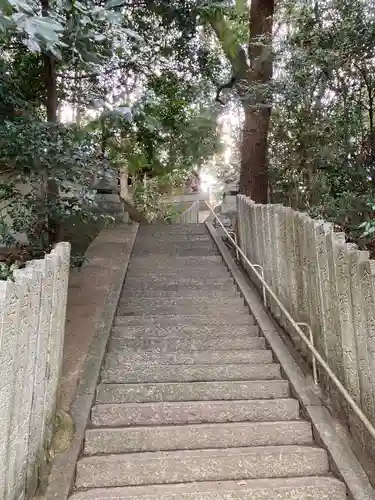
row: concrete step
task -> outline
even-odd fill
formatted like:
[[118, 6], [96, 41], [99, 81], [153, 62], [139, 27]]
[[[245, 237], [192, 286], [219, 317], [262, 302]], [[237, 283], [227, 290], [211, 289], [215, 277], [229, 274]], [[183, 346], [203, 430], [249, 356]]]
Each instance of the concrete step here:
[[290, 397], [289, 383], [285, 380], [272, 380], [268, 381], [248, 381], [214, 382], [178, 383], [134, 384], [100, 384], [97, 389], [96, 402], [101, 404], [122, 403], [174, 402], [202, 401], [249, 400], [261, 400], [282, 399]]
[[[231, 333], [231, 337], [224, 334], [212, 335], [212, 333], [205, 334], [197, 332], [197, 334], [181, 334], [177, 337], [172, 335], [149, 335], [142, 337], [135, 335], [127, 337], [121, 337], [121, 335], [126, 335], [127, 328], [121, 328], [117, 327], [112, 330], [114, 336], [109, 340], [108, 352], [132, 350], [139, 350], [144, 351], [157, 349], [160, 352], [187, 351], [198, 351], [210, 349], [220, 350], [235, 349], [241, 350], [246, 349], [260, 349], [265, 348], [265, 339], [262, 337], [251, 336], [253, 333], [245, 334], [240, 334], [236, 331], [242, 327], [237, 327], [235, 334]], [[258, 327], [253, 327], [247, 327], [250, 331], [254, 328], [258, 331]], [[175, 333], [179, 333], [178, 328]], [[174, 331], [171, 327], [170, 332]], [[137, 327], [128, 327], [132, 329]]]
[[198, 257], [199, 256], [215, 255], [219, 255], [219, 251], [213, 247], [208, 247], [198, 246], [190, 248], [174, 247], [166, 247], [164, 250], [162, 247], [158, 248], [154, 248], [147, 249], [137, 250], [137, 256], [143, 256], [154, 255], [155, 251], [160, 254], [162, 249], [166, 257], [173, 256], [187, 257], [192, 256]]
[[70, 499], [75, 500], [251, 500], [347, 500], [345, 485], [333, 477], [311, 477], [278, 478], [274, 479], [258, 479], [237, 481], [204, 482], [167, 485], [160, 485], [118, 488], [95, 489], [75, 493]]
[[299, 408], [298, 401], [290, 398], [285, 399], [265, 400], [231, 401], [178, 402], [166, 402], [131, 404], [101, 404], [93, 406], [91, 414], [92, 426], [101, 427], [176, 425], [207, 423], [220, 423], [252, 421], [257, 422], [295, 420], [299, 419]]
[[127, 279], [137, 278], [141, 278], [147, 281], [152, 281], [160, 279], [168, 282], [168, 280], [185, 279], [198, 279], [203, 280], [207, 278], [226, 278], [230, 277], [229, 271], [224, 267], [220, 265], [216, 267], [206, 266], [190, 268], [184, 267], [176, 267], [163, 270], [155, 267], [151, 268], [141, 267], [132, 267], [128, 269], [127, 275]]
[[240, 333], [240, 327], [250, 327], [255, 325], [255, 321], [254, 317], [246, 313], [234, 317], [228, 316], [223, 318], [215, 316], [208, 317], [206, 314], [200, 316], [196, 315], [192, 316], [184, 314], [167, 315], [153, 315], [133, 317], [117, 315], [114, 320], [114, 326], [139, 327], [155, 327], [156, 329], [167, 328], [193, 329], [200, 328], [202, 332], [204, 330], [211, 334], [212, 330], [206, 329], [209, 328], [219, 330], [225, 334], [229, 326], [233, 330], [231, 331]]
[[129, 454], [85, 457], [78, 462], [77, 467], [76, 487], [85, 488], [178, 483], [184, 482], [205, 481], [237, 480], [248, 479], [322, 475], [328, 472], [328, 458], [325, 450], [308, 446], [271, 446], [265, 447], [242, 448], [219, 450], [203, 450]]
[[209, 234], [206, 225], [201, 223], [183, 224], [169, 225], [171, 224], [162, 224], [154, 224], [147, 226], [142, 226], [139, 231], [140, 236], [148, 236], [146, 237], [154, 236], [158, 233], [167, 234], [179, 234]]
[[198, 238], [204, 236], [212, 239], [206, 227], [192, 228], [187, 228], [185, 224], [186, 229], [173, 225], [168, 228], [164, 227], [149, 229], [147, 232], [143, 231], [139, 231], [137, 237], [138, 238], [146, 240], [150, 241], [151, 238], [164, 237], [168, 235], [171, 237], [175, 237], [179, 236], [184, 237], [191, 239]]
[[180, 288], [189, 288], [193, 290], [203, 290], [215, 288], [216, 289], [226, 289], [230, 286], [230, 290], [235, 287], [234, 282], [230, 275], [226, 274], [225, 276], [213, 278], [187, 277], [176, 277], [172, 279], [166, 279], [161, 276], [153, 277], [146, 280], [140, 277], [132, 278], [126, 277], [125, 284], [123, 290], [134, 290], [141, 293], [144, 290], [177, 290]]
[[142, 255], [142, 251], [152, 250], [153, 247], [156, 250], [153, 255], [163, 252], [172, 246], [175, 248], [177, 247], [189, 249], [193, 248], [193, 247], [202, 249], [205, 248], [217, 248], [217, 247], [213, 240], [208, 237], [198, 238], [192, 237], [188, 235], [167, 235], [159, 235], [151, 238], [137, 239], [134, 248], [136, 252], [135, 254], [138, 258]]
[[142, 245], [151, 246], [153, 241], [159, 242], [163, 242], [171, 240], [177, 242], [209, 242], [213, 243], [212, 237], [208, 234], [196, 234], [192, 236], [191, 234], [178, 233], [168, 234], [158, 233], [154, 233], [152, 237], [141, 235], [138, 237], [137, 235], [137, 245], [144, 246]]
[[178, 298], [183, 297], [187, 298], [194, 297], [204, 298], [208, 299], [212, 297], [217, 298], [237, 298], [241, 297], [240, 292], [236, 290], [234, 286], [233, 287], [223, 288], [218, 290], [209, 288], [205, 289], [196, 289], [196, 290], [189, 288], [179, 287], [174, 290], [148, 290], [140, 291], [139, 294], [135, 294], [133, 290], [129, 290], [125, 287], [122, 293], [121, 298], [125, 299], [130, 297], [141, 296], [146, 299], [153, 298]]
[[153, 255], [156, 253], [161, 253], [171, 248], [190, 249], [196, 248], [199, 249], [217, 249], [216, 245], [212, 239], [204, 239], [200, 240], [186, 236], [183, 238], [178, 238], [174, 239], [173, 235], [167, 235], [158, 237], [146, 240], [139, 239], [135, 248], [137, 257], [143, 256], [141, 252], [155, 249]]
[[203, 449], [214, 449], [259, 446], [303, 445], [312, 444], [312, 430], [310, 422], [298, 421], [290, 421], [286, 422], [249, 422], [217, 424], [208, 424], [177, 426], [148, 427], [103, 429], [91, 429], [86, 431], [84, 453], [86, 455], [164, 451]]
[[228, 336], [232, 338], [243, 335], [247, 335], [251, 337], [259, 336], [259, 327], [255, 325], [241, 325], [241, 324], [230, 326], [226, 325], [221, 328], [204, 324], [200, 324], [187, 326], [183, 325], [177, 326], [175, 321], [171, 321], [171, 326], [166, 326], [158, 324], [152, 324], [140, 321], [140, 325], [130, 325], [116, 326], [112, 328], [112, 338], [130, 338], [135, 336], [144, 338], [153, 337], [164, 337], [168, 341], [172, 338], [179, 339], [185, 337], [195, 340], [203, 339], [208, 336], [213, 337], [224, 337]]
[[147, 298], [140, 295], [137, 297], [121, 298], [119, 302], [119, 307], [139, 307], [150, 308], [166, 306], [167, 307], [172, 306], [187, 307], [204, 306], [210, 309], [220, 309], [231, 306], [236, 307], [245, 307], [244, 299], [240, 297], [197, 297], [193, 296], [187, 297], [182, 296], [180, 297], [156, 297]]
[[145, 266], [134, 265], [129, 267], [127, 273], [127, 278], [145, 277], [145, 279], [152, 278], [159, 275], [165, 276], [174, 279], [177, 277], [206, 277], [210, 278], [219, 277], [230, 277], [229, 270], [220, 264], [216, 265], [205, 265], [199, 266], [195, 265], [190, 267], [188, 266], [184, 266], [174, 265], [162, 267], [157, 265]]
[[164, 315], [184, 315], [195, 316], [206, 315], [209, 319], [213, 314], [216, 317], [221, 318], [226, 317], [229, 322], [233, 316], [249, 314], [249, 307], [242, 305], [223, 305], [218, 309], [210, 308], [209, 304], [195, 304], [157, 305], [149, 306], [146, 310], [145, 307], [140, 305], [136, 306], [123, 305], [120, 303], [117, 311], [117, 315], [124, 316], [141, 316]]
[[133, 265], [150, 265], [150, 263], [163, 266], [167, 264], [194, 265], [196, 264], [201, 265], [205, 264], [209, 265], [214, 264], [221, 264], [222, 266], [226, 266], [221, 256], [217, 256], [185, 257], [176, 257], [169, 259], [167, 263], [164, 254], [157, 254], [156, 251], [152, 257], [138, 257], [135, 255], [132, 256], [130, 264]]
[[205, 308], [212, 311], [225, 309], [234, 307], [235, 309], [244, 308], [248, 311], [249, 310], [242, 297], [193, 297], [153, 297], [147, 298], [140, 295], [136, 297], [121, 298], [118, 305], [119, 308], [138, 308], [151, 309], [164, 307], [168, 308], [173, 306], [174, 307], [192, 309], [197, 307], [201, 309]]
[[161, 353], [156, 351], [152, 352], [146, 352], [134, 351], [110, 353], [107, 354], [104, 361], [104, 370], [119, 369], [142, 365], [142, 364], [153, 365], [181, 365], [185, 366], [196, 365], [215, 365], [219, 364], [223, 365], [230, 364], [268, 364], [273, 362], [273, 356], [271, 350], [265, 350], [241, 351], [236, 350], [218, 351], [193, 351]]
[[281, 378], [280, 365], [272, 363], [266, 364], [258, 364], [196, 365], [192, 366], [176, 365], [169, 365], [168, 367], [161, 365], [151, 365], [144, 363], [136, 365], [107, 368], [102, 369], [102, 382], [107, 383], [132, 383], [165, 382], [188, 382], [211, 381], [250, 380], [271, 380]]

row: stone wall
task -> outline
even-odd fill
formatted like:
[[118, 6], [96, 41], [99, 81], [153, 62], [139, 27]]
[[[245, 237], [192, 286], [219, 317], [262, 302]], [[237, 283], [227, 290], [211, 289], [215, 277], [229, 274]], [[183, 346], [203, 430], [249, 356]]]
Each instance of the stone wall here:
[[69, 243], [60, 243], [43, 259], [29, 262], [25, 268], [14, 272], [14, 280], [0, 281], [0, 473], [0, 500], [18, 500], [24, 497], [25, 493], [30, 497], [34, 492], [37, 484], [38, 464], [45, 459], [45, 455], [51, 436], [55, 411], [55, 406], [62, 356], [69, 271], [70, 247]]
[[[240, 244], [250, 262], [263, 266], [266, 281], [296, 321], [308, 323], [312, 328], [315, 346], [353, 398], [373, 424], [375, 424], [375, 261], [370, 260], [368, 252], [358, 250], [355, 245], [347, 244], [343, 233], [334, 232], [333, 225], [324, 221], [311, 219], [308, 215], [280, 205], [266, 205], [256, 204], [243, 195], [237, 196]], [[353, 434], [374, 454], [375, 447], [373, 441], [367, 437], [359, 423], [320, 369], [320, 384], [331, 405], [349, 424]], [[310, 354], [291, 326], [286, 322], [277, 306], [269, 299], [268, 305], [274, 315], [307, 358]]]

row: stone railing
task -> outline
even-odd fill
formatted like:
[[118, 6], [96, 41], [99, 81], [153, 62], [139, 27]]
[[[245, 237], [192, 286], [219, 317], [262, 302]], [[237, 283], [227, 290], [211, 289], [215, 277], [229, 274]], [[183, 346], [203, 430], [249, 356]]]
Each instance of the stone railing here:
[[198, 200], [194, 202], [186, 209], [183, 212], [172, 219], [172, 223], [175, 224], [179, 224], [198, 223], [199, 221], [199, 217], [200, 201]]
[[26, 494], [30, 496], [34, 493], [38, 478], [38, 466], [44, 460], [51, 437], [55, 412], [55, 403], [62, 356], [69, 271], [70, 247], [69, 243], [59, 243], [44, 259], [31, 261], [23, 269], [14, 271], [14, 280], [0, 281], [0, 313], [1, 317], [0, 332], [0, 500], [17, 500]]
[[[353, 398], [373, 424], [375, 424], [375, 262], [370, 260], [368, 252], [358, 250], [355, 245], [347, 244], [343, 233], [335, 232], [332, 224], [312, 219], [307, 215], [279, 205], [259, 205], [240, 194], [237, 198], [238, 204], [238, 225], [240, 244], [249, 260], [263, 267], [266, 281], [296, 321], [308, 323], [312, 329], [315, 346]], [[367, 444], [373, 454], [375, 450], [373, 441], [369, 446], [369, 441], [360, 426], [325, 376], [320, 370], [320, 383], [335, 410], [345, 417], [355, 435]], [[298, 348], [311, 360], [307, 349], [291, 326], [286, 322], [277, 306], [269, 299], [268, 305], [273, 314], [288, 333]]]

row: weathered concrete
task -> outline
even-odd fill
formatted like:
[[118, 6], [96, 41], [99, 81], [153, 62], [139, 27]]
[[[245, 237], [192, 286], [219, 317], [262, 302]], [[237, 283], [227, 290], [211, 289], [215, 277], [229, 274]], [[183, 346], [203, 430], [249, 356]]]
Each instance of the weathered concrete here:
[[140, 352], [135, 351], [111, 353], [107, 354], [104, 364], [104, 370], [121, 369], [127, 370], [129, 366], [140, 365], [143, 363], [150, 365], [195, 365], [242, 364], [265, 364], [272, 363], [272, 353], [268, 350], [263, 350], [241, 351], [226, 350], [218, 351], [213, 351], [171, 352], [167, 353], [153, 352]]
[[[146, 290], [142, 293], [142, 297], [148, 299], [155, 298], [162, 298], [187, 297], [185, 298], [194, 297], [200, 297], [204, 298], [213, 297], [219, 298], [223, 297], [224, 298], [228, 297], [228, 287], [216, 288], [210, 288], [209, 285], [204, 288], [193, 289], [189, 288], [179, 287], [174, 290], [168, 290], [164, 289], [160, 290], [151, 290], [153, 289]], [[121, 297], [123, 299], [134, 297], [134, 291], [128, 290], [124, 291]], [[240, 292], [233, 291], [232, 297], [240, 297]]]
[[121, 298], [119, 305], [119, 308], [138, 308], [138, 307], [150, 309], [157, 308], [174, 306], [179, 307], [184, 306], [188, 310], [193, 307], [199, 311], [201, 307], [209, 307], [217, 309], [225, 309], [232, 306], [235, 308], [241, 308], [244, 306], [244, 302], [242, 298], [238, 296], [232, 297], [220, 297], [216, 296], [207, 298], [199, 296], [195, 296], [164, 297], [137, 297]]
[[265, 342], [264, 338], [258, 337], [252, 332], [251, 327], [249, 327], [249, 333], [238, 334], [232, 339], [223, 333], [218, 335], [206, 334], [199, 335], [199, 331], [196, 335], [180, 333], [176, 330], [178, 337], [170, 335], [158, 336], [154, 336], [150, 335], [145, 338], [137, 336], [121, 337], [119, 333], [117, 337], [110, 340], [108, 347], [109, 352], [131, 350], [139, 350], [146, 351], [158, 349], [161, 352], [172, 352], [177, 350], [184, 351], [197, 351], [211, 349], [219, 350], [236, 349], [240, 350], [245, 349], [259, 349], [265, 347]]
[[310, 422], [294, 421], [292, 422], [244, 422], [236, 423], [188, 425], [180, 426], [145, 427], [108, 429], [91, 429], [86, 432], [84, 453], [87, 455], [119, 453], [130, 453], [146, 451], [156, 451], [231, 448], [257, 446], [271, 446], [312, 444], [312, 434]]
[[271, 400], [223, 401], [204, 401], [160, 403], [124, 404], [117, 404], [95, 405], [92, 410], [91, 419], [93, 426], [102, 426], [155, 425], [166, 425], [170, 424], [179, 425], [197, 423], [212, 423], [251, 421], [273, 421], [298, 419], [299, 409], [297, 401], [293, 399], [276, 399]]
[[[197, 304], [191, 303], [185, 304], [167, 305], [159, 304], [151, 305], [147, 311], [143, 305], [124, 305], [120, 304], [118, 308], [118, 314], [121, 316], [148, 316], [149, 314], [154, 315], [178, 315], [187, 314], [193, 316], [207, 316], [208, 308], [208, 304], [200, 303]], [[248, 315], [248, 308], [242, 305], [237, 306], [235, 305], [225, 304], [217, 307], [219, 307], [215, 312], [215, 317], [221, 318], [224, 317], [228, 318], [239, 315]]]
[[234, 481], [211, 482], [187, 484], [180, 484], [164, 486], [137, 487], [98, 489], [80, 492], [73, 495], [72, 500], [167, 500], [277, 500], [343, 500], [346, 496], [344, 484], [331, 477], [311, 477], [307, 478], [287, 478]]
[[[86, 302], [82, 307], [86, 314], [76, 314], [67, 325], [64, 348], [64, 362], [63, 369], [70, 376], [60, 381], [60, 404], [64, 401], [69, 406], [75, 426], [75, 433], [70, 448], [56, 456], [53, 462], [48, 485], [45, 495], [45, 499], [67, 499], [74, 482], [75, 472], [75, 466], [82, 448], [85, 430], [93, 401], [97, 381], [109, 334], [136, 234], [138, 225], [129, 225], [103, 231], [89, 248], [87, 254], [93, 263], [102, 258], [102, 269], [94, 271], [91, 267], [90, 273], [76, 276], [74, 281], [81, 296], [89, 297], [91, 293], [96, 292], [94, 303]], [[73, 387], [72, 379], [81, 377], [72, 402]], [[97, 285], [100, 283], [107, 285], [105, 290]], [[96, 317], [92, 308], [98, 309]], [[79, 308], [75, 307], [72, 311], [79, 312]], [[112, 269], [112, 273], [108, 273], [108, 267]], [[108, 276], [111, 281], [107, 282]]]
[[14, 271], [14, 280], [0, 281], [0, 479], [0, 498], [7, 500], [18, 500], [25, 490], [32, 495], [36, 489], [38, 467], [45, 463], [45, 447], [49, 445], [52, 431], [62, 356], [62, 346], [64, 334], [69, 267], [70, 245], [66, 243], [60, 243], [42, 259], [28, 262], [24, 269]]
[[184, 383], [130, 384], [102, 384], [98, 386], [96, 401], [98, 403], [137, 403], [179, 401], [210, 401], [221, 400], [284, 399], [290, 396], [288, 382], [284, 380], [258, 381], [232, 381]]
[[189, 315], [183, 314], [156, 315], [152, 314], [135, 317], [130, 317], [122, 316], [118, 313], [114, 321], [114, 325], [118, 326], [122, 325], [127, 326], [138, 326], [136, 325], [147, 326], [166, 327], [170, 326], [187, 328], [198, 327], [204, 328], [208, 326], [214, 327], [225, 332], [225, 330], [232, 326], [234, 330], [240, 325], [254, 325], [254, 319], [248, 312], [243, 314], [238, 315], [231, 319], [230, 315], [224, 317], [216, 315], [209, 316], [206, 314], [194, 315], [193, 317]]
[[280, 372], [280, 368], [278, 364], [256, 365], [257, 364], [249, 365], [244, 364], [238, 365], [234, 364], [220, 365], [196, 365], [192, 366], [176, 365], [171, 365], [167, 368], [161, 365], [151, 365], [145, 363], [135, 366], [104, 368], [102, 374], [102, 382], [109, 383], [133, 383], [156, 382], [184, 382], [226, 380], [269, 380], [281, 378]]
[[[195, 248], [194, 235], [203, 234], [201, 226], [175, 229], [150, 227], [141, 227], [133, 249], [132, 270], [133, 276], [125, 281], [123, 297], [139, 315], [125, 316], [118, 310], [96, 394], [96, 401], [86, 433], [85, 454], [77, 464], [76, 489], [89, 488], [88, 492], [80, 492], [73, 496], [112, 497], [116, 488], [117, 498], [168, 500], [227, 500], [251, 498], [257, 499], [294, 500], [346, 499], [345, 485], [331, 478], [326, 450], [314, 446], [311, 423], [301, 419], [299, 400], [290, 398], [289, 383], [282, 375], [290, 375], [292, 392], [302, 389], [301, 400], [313, 402], [314, 398], [305, 387], [303, 376], [283, 364], [290, 362], [277, 338], [277, 333], [264, 310], [255, 302], [254, 317], [246, 311], [237, 315], [237, 305], [223, 312], [226, 303], [239, 300], [232, 280], [220, 277], [229, 275], [223, 264], [221, 273], [216, 259], [197, 266], [177, 257], [186, 251], [194, 263], [198, 262], [196, 250], [211, 255], [221, 249], [219, 244], [213, 249], [213, 242], [201, 241]], [[270, 210], [258, 209], [258, 214], [264, 223], [269, 222], [271, 215]], [[269, 251], [270, 234], [255, 251]], [[181, 315], [169, 310], [171, 301], [179, 304]], [[220, 295], [204, 292], [219, 284]], [[95, 395], [92, 382], [82, 394]], [[248, 304], [248, 295], [242, 283], [237, 283]], [[173, 272], [164, 274], [170, 258]], [[160, 238], [155, 248], [153, 236], [158, 231]], [[255, 249], [254, 241], [247, 239], [248, 248]], [[154, 272], [151, 264], [153, 260], [161, 268]], [[214, 268], [218, 275], [213, 281], [209, 277]], [[272, 273], [275, 266], [273, 260], [266, 273]], [[161, 314], [154, 314], [155, 307], [161, 308]], [[192, 274], [199, 269], [199, 279]], [[231, 274], [238, 278], [229, 264]], [[146, 255], [150, 264], [144, 264]], [[141, 299], [146, 290], [147, 299]]]
[[261, 298], [249, 284], [247, 280], [239, 269], [226, 247], [220, 240], [214, 228], [208, 224], [208, 228], [220, 249], [222, 256], [245, 300], [249, 305], [254, 316], [271, 349], [280, 363], [285, 374], [289, 380], [293, 394], [298, 398], [302, 405], [303, 413], [309, 415], [313, 423], [315, 437], [327, 450], [335, 473], [344, 479], [349, 492], [349, 498], [356, 500], [375, 500], [375, 491], [358, 460], [351, 449], [349, 439], [343, 439], [339, 432], [340, 426], [322, 405], [322, 401], [317, 397], [316, 392], [295, 361], [280, 337], [274, 323], [265, 310]]
[[111, 287], [115, 281], [116, 274], [125, 272], [137, 230], [138, 225], [123, 225], [102, 231], [90, 246], [86, 253], [89, 262], [79, 271], [73, 272], [69, 288], [65, 338], [64, 343], [64, 353], [58, 406], [69, 412], [79, 381], [83, 375], [86, 357], [95, 334], [96, 329], [101, 326], [100, 320]]
[[327, 453], [322, 449], [305, 446], [268, 446], [262, 447], [239, 448], [222, 450], [207, 450], [145, 453], [126, 455], [113, 455], [85, 457], [78, 462], [76, 485], [80, 488], [88, 488], [93, 487], [173, 483], [204, 481], [239, 480], [255, 478], [290, 477], [326, 474], [329, 470]]
[[[147, 317], [147, 321], [139, 321], [139, 325], [137, 326], [126, 323], [122, 326], [117, 326], [112, 329], [112, 339], [123, 339], [135, 337], [146, 339], [150, 337], [153, 338], [157, 337], [164, 338], [166, 344], [168, 339], [182, 339], [184, 336], [193, 340], [196, 338], [202, 339], [206, 337], [211, 338], [232, 336], [234, 341], [239, 336], [247, 335], [249, 337], [259, 337], [259, 327], [255, 325], [241, 324], [226, 325], [222, 327], [214, 324], [209, 325], [206, 321], [201, 324], [193, 324], [194, 318], [192, 318], [192, 324], [186, 326], [181, 322], [175, 322], [164, 320], [162, 325], [159, 320], [157, 324], [149, 322]], [[219, 347], [220, 338], [217, 342]]]

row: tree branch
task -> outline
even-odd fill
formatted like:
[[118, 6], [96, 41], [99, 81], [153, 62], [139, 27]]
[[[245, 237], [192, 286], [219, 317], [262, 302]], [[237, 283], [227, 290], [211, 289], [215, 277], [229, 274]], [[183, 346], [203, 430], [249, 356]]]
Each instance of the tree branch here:
[[220, 96], [221, 92], [225, 89], [232, 89], [234, 86], [236, 82], [236, 77], [232, 77], [229, 82], [227, 82], [223, 84], [218, 87], [215, 99], [215, 101], [223, 105], [225, 105], [225, 102], [221, 100]]
[[233, 35], [233, 32], [228, 25], [225, 19], [216, 14], [214, 18], [210, 20], [210, 24], [217, 37], [226, 56], [231, 64], [234, 74], [242, 78], [244, 77], [248, 69], [247, 57], [245, 49], [236, 41]]

